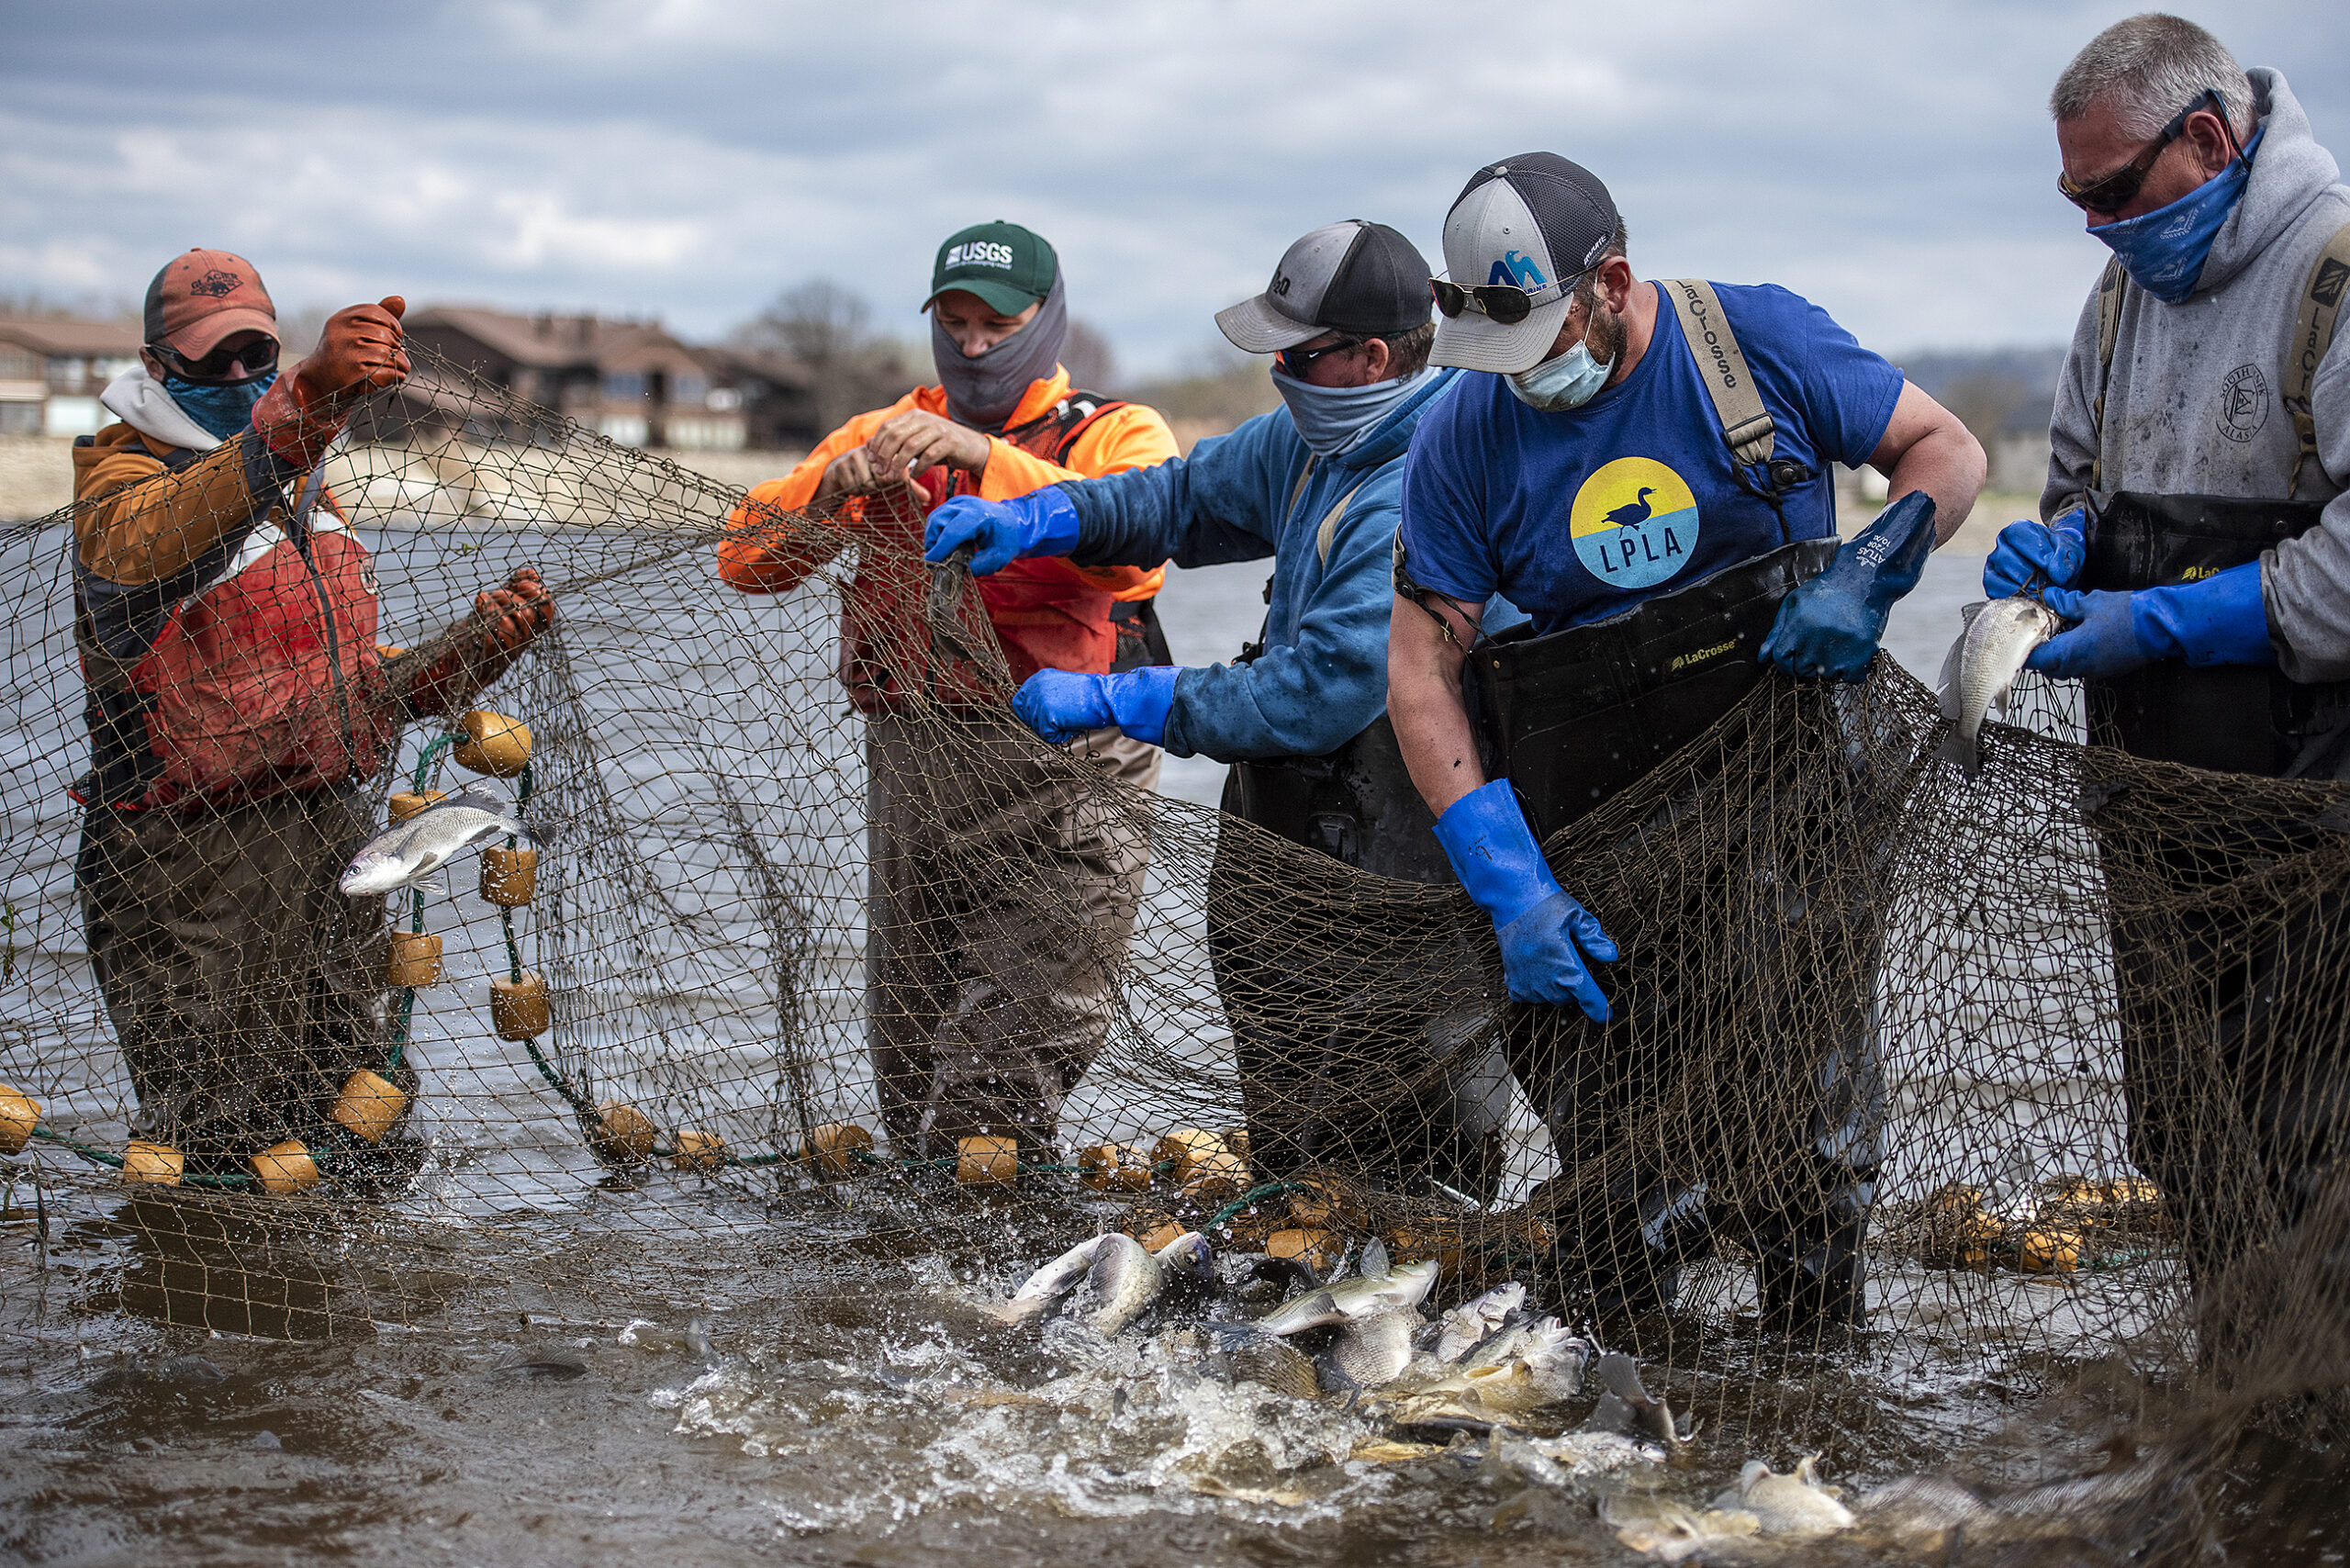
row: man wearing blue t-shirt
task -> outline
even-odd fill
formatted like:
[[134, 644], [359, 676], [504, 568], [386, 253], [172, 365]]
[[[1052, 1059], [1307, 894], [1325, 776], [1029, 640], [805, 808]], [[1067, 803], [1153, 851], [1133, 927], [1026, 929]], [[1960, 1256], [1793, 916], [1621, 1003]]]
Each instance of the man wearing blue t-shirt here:
[[[1893, 602], [1915, 585], [1927, 553], [1969, 512], [1986, 472], [1982, 450], [1960, 422], [1804, 299], [1777, 287], [1635, 280], [1617, 209], [1600, 180], [1563, 157], [1538, 151], [1479, 170], [1448, 214], [1435, 362], [1476, 370], [1422, 420], [1407, 460], [1390, 644], [1390, 708], [1403, 752], [1457, 874], [1495, 924], [1512, 1005], [1512, 1066], [1550, 1126], [1565, 1172], [1604, 1160], [1607, 1197], [1578, 1216], [1569, 1259], [1603, 1310], [1667, 1304], [1681, 1263], [1709, 1245], [1705, 1183], [1645, 1178], [1623, 1132], [1630, 1114], [1671, 1091], [1675, 1033], [1707, 1018], [1701, 957], [1644, 966], [1618, 1018], [1591, 966], [1618, 957], [1601, 924], [1554, 880], [1536, 841], [1599, 805], [1734, 707], [1773, 665], [1793, 676], [1863, 679]], [[1772, 1173], [1778, 1199], [1740, 1210], [1746, 1238], [1760, 1256], [1763, 1310], [1784, 1323], [1861, 1320], [1860, 1250], [1879, 1151], [1882, 1095], [1869, 1004], [1875, 929], [1860, 914], [1814, 910], [1785, 921], [1847, 919], [1837, 947], [1868, 960], [1827, 981], [1851, 991], [1845, 1038], [1790, 1045], [1827, 1050], [1798, 1172]], [[1475, 667], [1488, 750], [1508, 777], [1489, 782], [1461, 685], [1465, 653], [1481, 640], [1481, 606], [1498, 592], [1532, 616], [1532, 641], [1482, 644]], [[1857, 539], [1837, 549], [1830, 463], [1886, 473], [1893, 503]], [[1851, 798], [1776, 804], [1850, 821]], [[1797, 897], [1816, 868], [1778, 866]]]

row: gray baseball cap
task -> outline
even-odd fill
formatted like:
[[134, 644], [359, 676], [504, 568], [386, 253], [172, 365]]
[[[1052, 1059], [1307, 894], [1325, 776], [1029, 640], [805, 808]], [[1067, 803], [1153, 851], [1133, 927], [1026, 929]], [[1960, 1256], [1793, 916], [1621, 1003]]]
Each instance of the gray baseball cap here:
[[1427, 323], [1430, 313], [1426, 259], [1406, 238], [1386, 225], [1357, 219], [1330, 224], [1309, 232], [1286, 250], [1265, 293], [1218, 312], [1214, 320], [1228, 340], [1247, 353], [1272, 353], [1334, 330], [1365, 338], [1394, 336]]
[[1447, 214], [1443, 243], [1449, 281], [1466, 288], [1487, 284], [1515, 285], [1530, 294], [1534, 308], [1521, 322], [1504, 324], [1473, 308], [1439, 319], [1430, 363], [1505, 374], [1528, 371], [1546, 358], [1569, 309], [1572, 286], [1604, 257], [1620, 221], [1605, 185], [1583, 167], [1551, 152], [1530, 152], [1487, 166], [1472, 176]]

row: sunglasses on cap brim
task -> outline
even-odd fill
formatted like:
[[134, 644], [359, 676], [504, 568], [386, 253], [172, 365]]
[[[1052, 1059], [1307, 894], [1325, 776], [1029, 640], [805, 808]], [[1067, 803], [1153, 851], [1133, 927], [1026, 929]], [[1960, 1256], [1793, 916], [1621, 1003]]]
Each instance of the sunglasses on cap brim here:
[[[1438, 310], [1448, 319], [1458, 319], [1465, 310], [1473, 310], [1502, 325], [1516, 325], [1528, 318], [1538, 303], [1536, 293], [1513, 285], [1492, 284], [1464, 287], [1441, 278], [1429, 278], [1429, 287]], [[1569, 279], [1558, 286], [1559, 297], [1563, 297], [1590, 274], [1586, 273]]]
[[[218, 345], [199, 360], [189, 360], [164, 343], [146, 345], [176, 375], [188, 381], [221, 383], [250, 379], [270, 373], [276, 365], [281, 346], [274, 339], [263, 338], [236, 346]], [[231, 374], [241, 368], [241, 375]]]

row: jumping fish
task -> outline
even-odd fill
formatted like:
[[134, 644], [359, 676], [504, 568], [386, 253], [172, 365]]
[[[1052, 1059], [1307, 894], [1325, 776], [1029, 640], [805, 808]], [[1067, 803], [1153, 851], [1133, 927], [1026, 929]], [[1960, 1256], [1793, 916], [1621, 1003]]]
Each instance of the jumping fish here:
[[1347, 1320], [1335, 1342], [1318, 1361], [1322, 1385], [1368, 1390], [1388, 1383], [1403, 1372], [1413, 1360], [1412, 1340], [1424, 1325], [1416, 1308], [1404, 1306]]
[[1085, 1280], [1107, 1237], [1096, 1236], [1071, 1248], [1031, 1274], [996, 1315], [1005, 1323], [1016, 1323], [1046, 1312]]
[[1313, 1327], [1360, 1318], [1397, 1308], [1416, 1308], [1433, 1286], [1438, 1269], [1435, 1260], [1400, 1264], [1375, 1273], [1369, 1272], [1312, 1292], [1283, 1304], [1249, 1326], [1260, 1332], [1283, 1337]]
[[1675, 1420], [1666, 1402], [1645, 1390], [1636, 1364], [1628, 1355], [1610, 1351], [1599, 1357], [1595, 1370], [1606, 1387], [1587, 1425], [1591, 1429], [1612, 1431], [1661, 1443], [1670, 1452], [1682, 1448], [1689, 1436]]
[[1434, 1354], [1439, 1361], [1458, 1361], [1464, 1353], [1494, 1333], [1510, 1315], [1523, 1305], [1527, 1292], [1524, 1283], [1513, 1281], [1488, 1291], [1454, 1309], [1443, 1318]]
[[1973, 776], [1980, 767], [1978, 734], [1986, 715], [2005, 717], [2012, 685], [2032, 651], [2057, 633], [2063, 623], [2057, 615], [2033, 597], [2021, 595], [1966, 606], [1962, 612], [1964, 628], [1947, 654], [1941, 675], [1942, 714], [1955, 725], [1937, 755]]
[[1762, 1534], [1806, 1539], [1818, 1538], [1848, 1529], [1857, 1522], [1853, 1512], [1841, 1502], [1839, 1490], [1822, 1485], [1815, 1473], [1815, 1458], [1806, 1455], [1790, 1473], [1774, 1473], [1764, 1461], [1750, 1461], [1742, 1469], [1737, 1484], [1715, 1498], [1712, 1506], [1718, 1511], [1743, 1510], [1755, 1516]]
[[463, 850], [503, 833], [525, 838], [529, 835], [502, 800], [487, 792], [471, 790], [437, 803], [376, 834], [358, 851], [340, 879], [339, 889], [345, 896], [385, 894], [406, 886], [438, 893], [444, 889], [423, 879]]
[[1626, 1546], [1673, 1562], [1757, 1534], [1761, 1521], [1745, 1510], [1697, 1510], [1680, 1501], [1647, 1494], [1614, 1494], [1602, 1498], [1598, 1515]]

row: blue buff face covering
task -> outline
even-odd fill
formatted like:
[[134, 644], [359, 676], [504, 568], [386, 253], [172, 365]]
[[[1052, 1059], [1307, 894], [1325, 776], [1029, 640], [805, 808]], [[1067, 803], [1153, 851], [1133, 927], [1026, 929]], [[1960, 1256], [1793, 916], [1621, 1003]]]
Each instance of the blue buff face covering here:
[[1409, 377], [1385, 380], [1360, 386], [1323, 386], [1292, 377], [1276, 366], [1270, 375], [1289, 411], [1300, 437], [1316, 455], [1326, 458], [1347, 451], [1375, 429], [1416, 386], [1426, 371]]
[[249, 426], [253, 408], [276, 378], [276, 373], [230, 384], [200, 384], [166, 375], [161, 384], [174, 404], [198, 426], [221, 440], [227, 441]]
[[2111, 249], [2129, 275], [2154, 297], [2166, 304], [2180, 304], [2193, 293], [2217, 233], [2241, 196], [2248, 182], [2253, 158], [2266, 131], [2263, 127], [2225, 170], [2175, 202], [2138, 217], [2097, 228], [2090, 231]]

